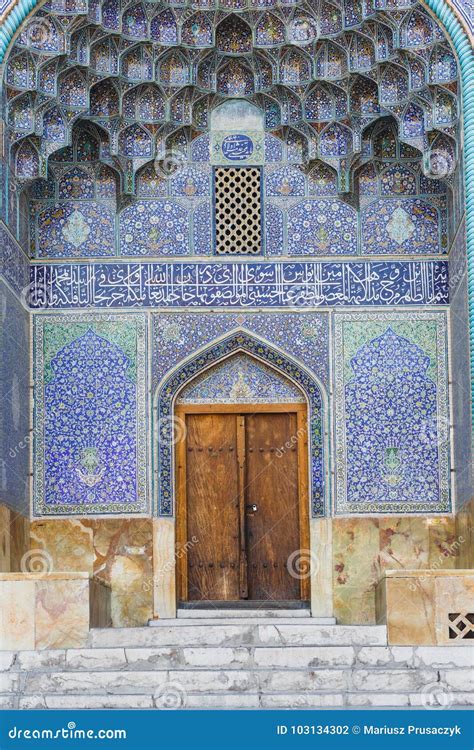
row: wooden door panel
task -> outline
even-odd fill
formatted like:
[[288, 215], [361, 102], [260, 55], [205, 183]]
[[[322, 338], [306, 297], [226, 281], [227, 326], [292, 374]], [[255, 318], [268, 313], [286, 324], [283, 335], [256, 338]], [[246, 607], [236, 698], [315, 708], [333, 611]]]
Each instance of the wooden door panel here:
[[[263, 600], [289, 600], [300, 599], [300, 581], [289, 573], [287, 563], [289, 556], [300, 548], [299, 519], [298, 456], [296, 436], [297, 430], [296, 413], [258, 413], [246, 416], [246, 522], [249, 598]], [[253, 504], [257, 507], [256, 512], [248, 508]]]
[[239, 536], [239, 496], [237, 450], [237, 417], [232, 414], [188, 414], [186, 420], [187, 434], [186, 449], [187, 538], [188, 600], [238, 600], [240, 595], [239, 584], [240, 541]]

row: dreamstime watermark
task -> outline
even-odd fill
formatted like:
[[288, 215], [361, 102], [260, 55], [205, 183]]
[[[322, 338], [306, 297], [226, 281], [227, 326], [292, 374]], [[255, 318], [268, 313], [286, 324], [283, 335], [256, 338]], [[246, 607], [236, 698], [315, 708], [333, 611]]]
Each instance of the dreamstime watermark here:
[[174, 555], [162, 566], [156, 571], [153, 577], [144, 581], [142, 588], [144, 592], [148, 592], [152, 590], [152, 587], [167, 575], [172, 574], [174, 571], [176, 566], [176, 562], [184, 557], [200, 540], [194, 535], [185, 544], [181, 545], [175, 551]]
[[159, 155], [155, 158], [154, 165], [155, 172], [160, 178], [167, 179], [175, 175], [187, 165], [187, 162], [185, 154], [177, 150], [170, 149], [166, 149], [165, 152]]
[[292, 577], [298, 580], [304, 580], [310, 577], [316, 572], [319, 566], [319, 562], [314, 552], [308, 549], [298, 549], [290, 554], [287, 560], [287, 570]]
[[429, 177], [439, 179], [444, 179], [453, 174], [456, 168], [457, 161], [455, 155], [446, 150], [438, 149], [434, 148], [425, 158], [424, 165], [424, 173]]
[[[463, 536], [459, 536], [456, 540], [446, 546], [436, 559], [430, 565], [429, 570], [434, 571], [445, 568], [445, 560], [450, 557], [455, 557], [466, 540]], [[421, 583], [425, 582], [429, 577], [420, 573], [413, 582], [410, 583], [408, 587], [411, 591], [416, 591]]]
[[300, 438], [306, 434], [306, 430], [303, 428], [299, 428], [296, 433], [289, 438], [285, 443], [276, 450], [275, 455], [278, 458], [282, 457], [288, 450], [290, 450], [296, 446]]
[[[8, 456], [13, 459], [17, 457], [24, 449], [28, 448], [32, 441], [33, 440], [32, 435], [27, 435], [23, 438], [14, 446], [10, 448], [8, 452]], [[1, 465], [6, 465], [7, 461], [3, 458], [0, 462]]]
[[433, 682], [424, 686], [421, 692], [421, 705], [428, 710], [439, 710], [448, 709], [453, 705], [454, 699], [453, 692], [446, 684], [439, 682]]
[[310, 17], [294, 16], [290, 21], [285, 24], [288, 37], [292, 44], [299, 46], [303, 46], [311, 43], [317, 36], [317, 30], [316, 23]]
[[66, 727], [51, 729], [46, 728], [36, 729], [25, 729], [14, 726], [8, 732], [9, 739], [14, 740], [27, 740], [34, 739], [43, 740], [57, 740], [72, 739], [79, 740], [83, 739], [114, 740], [120, 740], [128, 738], [126, 729], [79, 729], [74, 721], [69, 721]]
[[423, 420], [421, 424], [420, 435], [420, 442], [427, 446], [435, 446], [440, 447], [447, 444], [449, 441], [451, 425], [449, 420], [447, 417], [438, 414]]
[[158, 431], [160, 442], [163, 445], [173, 446], [185, 439], [187, 432], [186, 423], [182, 418], [175, 416], [168, 416], [164, 417], [161, 417], [158, 423]]
[[25, 553], [21, 559], [20, 568], [23, 573], [32, 573], [39, 576], [43, 575], [45, 576], [53, 571], [54, 566], [52, 557], [46, 550], [35, 548]]
[[47, 50], [47, 49], [54, 50], [57, 37], [56, 29], [50, 21], [45, 17], [36, 17], [31, 20], [26, 29], [26, 32], [28, 39], [30, 45], [38, 49]]
[[45, 279], [33, 280], [22, 289], [20, 294], [20, 298], [26, 308], [34, 308], [35, 310], [49, 308], [51, 301], [51, 290]]
[[288, 308], [293, 309], [298, 309], [302, 307], [316, 307], [324, 304], [325, 298], [321, 289], [313, 282], [310, 281], [298, 284], [292, 284], [288, 289], [286, 293], [286, 303]]
[[180, 709], [185, 707], [187, 699], [187, 693], [181, 684], [177, 682], [169, 682], [157, 689], [154, 695], [154, 699], [155, 707], [159, 709], [172, 710]]

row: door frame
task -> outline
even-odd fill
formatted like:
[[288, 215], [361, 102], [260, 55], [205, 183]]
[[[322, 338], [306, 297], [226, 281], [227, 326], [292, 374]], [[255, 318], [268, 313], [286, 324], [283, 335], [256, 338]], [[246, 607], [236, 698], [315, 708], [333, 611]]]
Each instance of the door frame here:
[[[305, 401], [296, 403], [262, 404], [179, 404], [175, 406], [174, 416], [185, 421], [187, 414], [236, 414], [275, 413], [295, 413], [297, 421], [296, 440], [298, 463], [299, 530], [300, 550], [310, 550], [309, 454], [308, 423], [308, 407]], [[175, 542], [176, 556], [176, 588], [178, 601], [187, 601], [188, 591], [187, 582], [187, 552], [188, 548], [187, 529], [186, 461], [186, 430], [182, 430], [175, 447], [176, 525], [176, 538]], [[300, 578], [300, 601], [310, 601], [311, 577], [307, 575]]]

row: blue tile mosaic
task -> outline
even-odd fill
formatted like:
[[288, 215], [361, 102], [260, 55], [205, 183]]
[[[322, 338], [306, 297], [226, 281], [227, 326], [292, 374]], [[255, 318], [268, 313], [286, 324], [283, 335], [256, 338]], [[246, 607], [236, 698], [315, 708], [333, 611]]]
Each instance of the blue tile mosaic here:
[[123, 210], [119, 219], [119, 232], [121, 248], [124, 255], [185, 255], [189, 253], [188, 212], [178, 204], [167, 200], [161, 201], [138, 201]]
[[112, 210], [101, 203], [93, 201], [82, 204], [78, 202], [65, 201], [54, 204], [38, 213], [37, 220], [37, 240], [36, 244], [38, 257], [75, 257], [86, 254], [93, 257], [115, 255], [115, 218]]
[[284, 378], [275, 371], [246, 355], [235, 354], [196, 377], [178, 395], [177, 404], [210, 404], [217, 403], [226, 404], [241, 403], [245, 404], [304, 403], [305, 399], [301, 391], [290, 381]]
[[30, 394], [30, 352], [29, 315], [3, 281], [0, 281], [0, 340], [2, 355], [0, 359], [0, 391], [2, 408], [0, 412], [0, 503], [9, 507], [15, 512], [28, 516], [30, 502], [29, 483], [29, 468], [31, 444], [29, 404]]
[[352, 313], [337, 315], [335, 319], [336, 405], [337, 476], [336, 513], [386, 513], [451, 512], [449, 460], [449, 426], [446, 337], [446, 317], [444, 313], [429, 313], [415, 312], [407, 319], [386, 312], [373, 316]]
[[81, 315], [71, 320], [48, 316], [35, 318], [35, 432], [34, 515], [65, 515], [83, 513], [138, 513], [146, 511], [146, 440], [143, 429], [145, 422], [145, 320], [143, 316], [111, 316], [107, 318]]
[[135, 263], [81, 264], [77, 263], [38, 265], [31, 266], [31, 282], [33, 286], [48, 290], [49, 306], [53, 309], [67, 309], [93, 306], [99, 308], [174, 307], [288, 307], [296, 308], [345, 305], [378, 306], [390, 305], [403, 306], [416, 304], [445, 305], [449, 302], [448, 266], [446, 261], [392, 261], [354, 262], [335, 262], [230, 263]]

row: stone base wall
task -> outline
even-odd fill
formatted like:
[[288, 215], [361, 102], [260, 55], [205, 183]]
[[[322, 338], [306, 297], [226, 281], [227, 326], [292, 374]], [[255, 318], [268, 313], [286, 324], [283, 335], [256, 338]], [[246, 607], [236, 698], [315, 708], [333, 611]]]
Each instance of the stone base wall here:
[[432, 517], [387, 516], [367, 518], [333, 518], [333, 591], [334, 615], [340, 624], [372, 624], [376, 622], [375, 599], [376, 586], [386, 569], [452, 569], [458, 567], [459, 555], [467, 543], [457, 537], [455, 520], [453, 516]]
[[111, 586], [111, 607], [113, 627], [129, 627], [145, 625], [153, 615], [153, 574], [152, 570], [153, 526], [152, 519], [79, 519], [34, 520], [31, 525], [30, 547], [38, 557], [42, 557], [50, 570], [87, 572], [95, 575]]
[[[464, 543], [457, 540], [455, 519], [451, 516], [431, 518], [390, 516], [377, 518], [328, 519], [332, 529], [332, 556], [325, 551], [325, 568], [318, 571], [319, 578], [332, 579], [334, 614], [340, 624], [372, 624], [376, 623], [375, 588], [384, 570], [401, 568], [412, 569], [422, 568], [447, 569], [458, 567], [458, 558]], [[153, 578], [153, 543], [157, 561], [161, 550], [167, 561], [165, 547], [173, 547], [173, 536], [164, 532], [160, 519], [87, 520], [56, 519], [32, 521], [30, 547], [39, 556], [43, 555], [51, 570], [88, 571], [106, 580], [112, 586], [112, 619], [114, 627], [144, 626], [153, 615]], [[171, 599], [174, 575], [172, 564], [164, 567], [170, 574], [159, 578], [160, 587], [169, 586]], [[166, 599], [166, 591], [161, 591], [160, 598]], [[168, 610], [164, 616], [172, 616]]]
[[110, 587], [86, 573], [8, 573], [0, 574], [0, 598], [2, 605], [0, 612], [0, 650], [28, 649], [35, 650], [65, 648], [78, 648], [85, 645], [91, 628], [104, 628], [110, 626]]
[[[31, 521], [0, 505], [0, 572], [87, 572], [98, 576], [112, 586], [112, 620], [114, 627], [129, 627], [145, 625], [154, 614], [153, 603], [154, 589], [167, 610], [159, 616], [171, 617], [175, 599], [173, 557], [174, 541], [174, 523], [172, 519], [53, 519]], [[327, 529], [323, 540], [319, 520], [310, 544], [318, 560], [318, 569], [315, 574], [313, 606], [324, 599], [326, 610], [315, 614], [328, 615], [327, 603], [334, 608], [332, 613], [340, 624], [373, 624], [377, 622], [375, 599], [376, 587], [385, 570], [404, 569], [412, 570], [421, 569], [441, 570], [473, 567], [472, 503], [463, 508], [458, 516], [426, 517], [395, 516], [327, 519], [324, 524]], [[166, 573], [157, 577], [156, 571], [163, 569]]]
[[[387, 625], [388, 641], [389, 645], [442, 645], [471, 647], [474, 630], [473, 613], [474, 591], [474, 571], [457, 569], [452, 571], [446, 570], [388, 571], [378, 584], [376, 592], [376, 609], [378, 621]], [[466, 663], [472, 662], [472, 658], [466, 658]]]
[[469, 502], [462, 506], [456, 517], [456, 535], [465, 540], [461, 547], [459, 552], [458, 565], [459, 568], [474, 568], [474, 497]]

